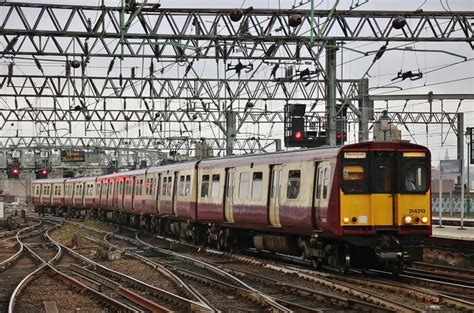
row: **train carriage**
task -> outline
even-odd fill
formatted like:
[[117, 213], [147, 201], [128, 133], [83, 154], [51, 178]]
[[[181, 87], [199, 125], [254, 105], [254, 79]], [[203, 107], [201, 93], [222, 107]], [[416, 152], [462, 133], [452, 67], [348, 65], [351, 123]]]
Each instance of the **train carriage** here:
[[[408, 260], [417, 260], [421, 255], [420, 239], [431, 235], [430, 151], [425, 147], [405, 142], [366, 142], [340, 147], [329, 147], [256, 155], [238, 156], [200, 161], [169, 164], [131, 172], [106, 175], [97, 179], [100, 197], [96, 200], [100, 211], [112, 210], [122, 224], [145, 219], [146, 228], [172, 233], [217, 244], [219, 248], [232, 248], [250, 245], [258, 249], [301, 255], [317, 266], [323, 262], [345, 271], [352, 265], [365, 266], [373, 262], [390, 267], [395, 271], [401, 270]], [[69, 190], [82, 191], [84, 180], [77, 179], [65, 181], [65, 202], [67, 206]], [[48, 201], [45, 184], [40, 187], [40, 195], [34, 192], [39, 206]], [[74, 193], [72, 205], [78, 208], [84, 207]], [[35, 180], [34, 191], [38, 188]]]
[[36, 208], [42, 210], [48, 208], [59, 208], [64, 207], [64, 183], [65, 179], [60, 178], [58, 179], [51, 179], [35, 180], [32, 184], [33, 196], [32, 200]]
[[83, 195], [83, 207], [86, 208], [91, 209], [96, 207], [97, 196], [96, 195], [96, 183], [97, 177], [88, 177], [83, 179], [84, 186]]
[[74, 181], [71, 179], [67, 179], [64, 184], [65, 186], [65, 191], [64, 198], [65, 206], [71, 208], [74, 206], [74, 200], [73, 202], [74, 192]]
[[61, 209], [65, 207], [65, 186], [64, 182], [67, 180], [63, 178], [60, 178], [58, 179], [51, 180], [52, 184], [52, 199], [51, 201], [53, 206], [57, 208]]

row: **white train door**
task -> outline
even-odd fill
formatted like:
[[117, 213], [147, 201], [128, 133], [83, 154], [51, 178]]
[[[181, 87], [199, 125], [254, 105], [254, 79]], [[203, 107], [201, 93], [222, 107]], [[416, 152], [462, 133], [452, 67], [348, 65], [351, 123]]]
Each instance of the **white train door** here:
[[226, 169], [226, 178], [224, 204], [224, 213], [225, 221], [229, 223], [234, 223], [233, 212], [233, 197], [235, 188], [235, 172], [236, 172], [235, 168], [230, 168]]
[[281, 189], [282, 169], [282, 165], [274, 165], [271, 169], [271, 183], [269, 205], [269, 215], [268, 213], [270, 225], [274, 227], [281, 227], [280, 220], [280, 199]]

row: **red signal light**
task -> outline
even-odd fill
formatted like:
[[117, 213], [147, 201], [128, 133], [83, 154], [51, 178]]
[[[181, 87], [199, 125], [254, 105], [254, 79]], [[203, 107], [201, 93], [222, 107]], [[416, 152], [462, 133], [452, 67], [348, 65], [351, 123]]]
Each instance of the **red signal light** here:
[[301, 140], [302, 139], [304, 134], [303, 133], [302, 131], [295, 131], [293, 137], [294, 135], [294, 139], [299, 140]]
[[46, 169], [42, 169], [41, 171], [41, 175], [47, 175], [48, 174], [48, 170]]
[[19, 178], [19, 176], [21, 172], [21, 169], [22, 168], [14, 166], [16, 167], [12, 167], [8, 169], [8, 178]]

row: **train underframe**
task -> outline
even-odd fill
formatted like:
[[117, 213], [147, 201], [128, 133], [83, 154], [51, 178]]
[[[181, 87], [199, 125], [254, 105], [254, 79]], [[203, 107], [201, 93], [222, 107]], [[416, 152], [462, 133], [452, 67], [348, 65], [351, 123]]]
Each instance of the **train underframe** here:
[[104, 221], [110, 221], [118, 224], [145, 229], [149, 232], [164, 236], [171, 235], [191, 241], [195, 244], [213, 246], [220, 250], [236, 251], [250, 248], [300, 257], [301, 259], [310, 261], [315, 268], [330, 267], [342, 273], [346, 273], [352, 268], [366, 269], [371, 268], [377, 268], [391, 271], [395, 274], [401, 273], [411, 262], [421, 260], [422, 256], [421, 239], [426, 235], [401, 237], [394, 232], [368, 236], [358, 235], [345, 236], [344, 239], [324, 237], [317, 233], [309, 237], [250, 231], [246, 229], [242, 229], [212, 225], [204, 225], [171, 219], [150, 214], [140, 215], [122, 211], [97, 209], [83, 210], [63, 207], [43, 207], [34, 208], [41, 214], [47, 212], [61, 216], [74, 217], [87, 216]]

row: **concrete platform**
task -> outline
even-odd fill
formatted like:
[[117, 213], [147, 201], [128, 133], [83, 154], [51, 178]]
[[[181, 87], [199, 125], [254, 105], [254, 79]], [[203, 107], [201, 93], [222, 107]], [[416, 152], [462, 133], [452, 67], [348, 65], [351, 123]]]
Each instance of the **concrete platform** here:
[[474, 242], [474, 227], [464, 227], [465, 229], [460, 231], [459, 226], [443, 226], [443, 228], [438, 228], [437, 225], [433, 225], [432, 230], [433, 233], [433, 237], [459, 240], [472, 241]]

